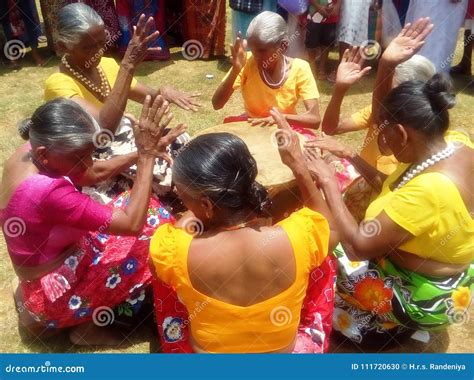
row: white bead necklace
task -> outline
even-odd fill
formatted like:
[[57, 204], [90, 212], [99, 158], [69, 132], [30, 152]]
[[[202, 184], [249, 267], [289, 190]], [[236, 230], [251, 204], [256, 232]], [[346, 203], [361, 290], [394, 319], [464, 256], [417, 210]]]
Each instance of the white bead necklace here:
[[402, 187], [413, 178], [420, 173], [440, 161], [449, 157], [454, 153], [455, 149], [451, 144], [448, 144], [447, 147], [437, 153], [436, 153], [412, 169], [403, 176], [402, 180], [394, 190], [394, 191], [398, 190]]
[[279, 82], [275, 83], [270, 80], [267, 76], [265, 69], [262, 69], [262, 75], [264, 80], [269, 87], [274, 88], [279, 88], [284, 82], [286, 77], [287, 65], [286, 57], [284, 57], [284, 61], [283, 65], [282, 76]]
[[98, 95], [100, 96], [100, 100], [104, 101], [109, 95], [111, 91], [110, 85], [105, 74], [100, 65], [97, 68], [100, 78], [101, 83], [99, 87], [94, 84], [91, 80], [72, 68], [69, 63], [65, 54], [61, 60], [64, 66], [68, 69], [70, 73], [80, 81], [87, 87]]

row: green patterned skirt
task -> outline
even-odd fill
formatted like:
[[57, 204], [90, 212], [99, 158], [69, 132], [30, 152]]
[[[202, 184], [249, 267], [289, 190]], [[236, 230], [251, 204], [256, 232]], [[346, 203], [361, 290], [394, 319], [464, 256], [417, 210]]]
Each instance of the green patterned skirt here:
[[386, 334], [392, 337], [408, 331], [421, 330], [432, 331], [442, 329], [451, 324], [465, 324], [469, 317], [469, 307], [474, 289], [474, 263], [464, 272], [451, 277], [443, 278], [426, 276], [398, 267], [387, 258], [377, 260], [358, 262], [349, 261], [340, 244], [335, 250], [335, 254], [338, 259], [338, 270], [337, 289], [333, 319], [333, 328], [357, 343], [363, 343], [369, 339]]

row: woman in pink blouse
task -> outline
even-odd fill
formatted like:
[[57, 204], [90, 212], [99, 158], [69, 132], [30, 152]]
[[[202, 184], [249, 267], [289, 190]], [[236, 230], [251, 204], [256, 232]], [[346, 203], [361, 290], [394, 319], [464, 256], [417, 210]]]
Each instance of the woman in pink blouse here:
[[[147, 263], [149, 239], [158, 224], [171, 221], [171, 217], [154, 198], [150, 200], [153, 165], [156, 157], [162, 155], [166, 146], [185, 130], [181, 124], [164, 136], [163, 130], [171, 119], [168, 103], [158, 96], [151, 105], [151, 98], [147, 96], [140, 120], [134, 127], [137, 150], [135, 157], [119, 158], [115, 168], [110, 168], [111, 163], [92, 162], [91, 154], [95, 148], [93, 142], [99, 128], [93, 119], [75, 102], [62, 98], [51, 101], [38, 108], [26, 125], [30, 141], [18, 149], [5, 164], [0, 192], [0, 219], [12, 264], [19, 279], [16, 300], [21, 322], [33, 333], [42, 334], [48, 329], [71, 327], [70, 338], [74, 344], [118, 344], [119, 340], [110, 330], [100, 328], [113, 322], [117, 310], [128, 316], [139, 309], [151, 277]], [[113, 204], [101, 205], [79, 191], [77, 186], [93, 177], [98, 179], [128, 163], [137, 162], [138, 169], [132, 192], [119, 197]]]

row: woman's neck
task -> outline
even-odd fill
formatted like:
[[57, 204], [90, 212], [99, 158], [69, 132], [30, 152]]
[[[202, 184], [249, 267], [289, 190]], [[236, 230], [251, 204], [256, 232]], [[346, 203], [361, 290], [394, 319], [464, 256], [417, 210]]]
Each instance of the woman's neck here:
[[67, 54], [66, 59], [71, 68], [79, 72], [88, 76], [89, 76], [89, 74], [93, 73], [95, 69], [95, 66], [90, 66], [88, 67], [83, 64], [83, 62], [77, 62], [72, 56], [68, 55]]
[[418, 145], [415, 151], [415, 159], [413, 163], [415, 165], [417, 165], [431, 157], [442, 150], [446, 148], [447, 144], [443, 136], [439, 136], [434, 139], [428, 144], [418, 144]]
[[250, 224], [255, 221], [259, 218], [251, 209], [246, 209], [241, 211], [236, 212], [222, 211], [216, 215], [215, 220], [219, 222], [211, 224], [210, 229], [219, 230], [226, 230], [233, 229], [236, 227], [244, 227]]

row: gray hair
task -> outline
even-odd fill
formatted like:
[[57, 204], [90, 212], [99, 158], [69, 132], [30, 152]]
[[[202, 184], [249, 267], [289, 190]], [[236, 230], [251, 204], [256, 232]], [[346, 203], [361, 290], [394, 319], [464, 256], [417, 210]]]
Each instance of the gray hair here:
[[63, 154], [70, 154], [85, 149], [93, 144], [96, 134], [100, 130], [96, 121], [78, 104], [70, 99], [62, 98], [57, 98], [42, 105], [35, 111], [30, 119], [25, 120], [19, 127], [20, 135], [27, 140], [28, 136], [33, 147], [45, 146], [52, 152]]
[[103, 20], [95, 10], [83, 3], [73, 3], [61, 8], [58, 14], [58, 29], [56, 37], [58, 42], [63, 42], [66, 46], [71, 47], [78, 43], [81, 36], [94, 26], [100, 26], [104, 25]]
[[395, 70], [394, 78], [394, 82], [397, 86], [404, 82], [409, 81], [416, 80], [426, 82], [434, 76], [436, 72], [436, 69], [433, 63], [427, 58], [421, 55], [416, 54], [408, 60], [398, 65]]
[[256, 16], [250, 23], [247, 30], [247, 39], [254, 37], [266, 44], [277, 44], [288, 38], [288, 28], [286, 23], [282, 16], [274, 12], [268, 11], [264, 11]]

